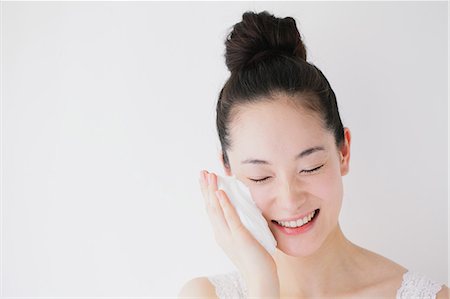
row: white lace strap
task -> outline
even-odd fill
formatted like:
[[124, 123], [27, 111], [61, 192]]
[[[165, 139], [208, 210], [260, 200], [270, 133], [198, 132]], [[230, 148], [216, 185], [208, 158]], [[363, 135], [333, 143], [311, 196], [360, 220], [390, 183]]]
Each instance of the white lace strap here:
[[435, 299], [437, 293], [441, 290], [442, 285], [428, 278], [423, 274], [419, 272], [412, 271], [408, 271], [403, 275], [403, 279], [401, 287], [397, 291], [396, 299]]
[[247, 291], [243, 280], [238, 271], [210, 276], [208, 276], [209, 281], [215, 286], [217, 296], [221, 299], [230, 299], [247, 298]]

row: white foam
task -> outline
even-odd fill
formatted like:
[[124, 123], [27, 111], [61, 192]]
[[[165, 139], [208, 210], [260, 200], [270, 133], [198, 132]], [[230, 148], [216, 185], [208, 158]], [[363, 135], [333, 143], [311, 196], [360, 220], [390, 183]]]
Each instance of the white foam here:
[[244, 184], [234, 176], [226, 176], [224, 177], [217, 175], [218, 189], [224, 190], [230, 199], [236, 210], [243, 224], [253, 235], [266, 250], [272, 255], [275, 251], [277, 243], [271, 231], [270, 231], [268, 223], [262, 214], [262, 211], [257, 206], [253, 200], [250, 192], [247, 186]]

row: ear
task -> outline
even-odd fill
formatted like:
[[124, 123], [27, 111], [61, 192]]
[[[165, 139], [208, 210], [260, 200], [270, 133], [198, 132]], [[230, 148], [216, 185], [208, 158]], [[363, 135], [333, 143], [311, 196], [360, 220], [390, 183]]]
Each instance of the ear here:
[[221, 150], [220, 150], [218, 155], [219, 157], [219, 159], [224, 170], [224, 172], [227, 176], [231, 176], [233, 175], [230, 168], [226, 167], [224, 161], [223, 151]]
[[349, 171], [350, 152], [351, 136], [350, 130], [346, 127], [344, 127], [344, 143], [341, 148], [339, 152], [340, 154], [340, 164], [341, 176], [342, 176], [346, 175]]

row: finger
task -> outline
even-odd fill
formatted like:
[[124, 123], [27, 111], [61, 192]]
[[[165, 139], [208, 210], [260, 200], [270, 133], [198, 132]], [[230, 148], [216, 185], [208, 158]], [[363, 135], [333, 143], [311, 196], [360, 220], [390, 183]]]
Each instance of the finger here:
[[199, 182], [202, 194], [204, 201], [204, 205], [208, 215], [208, 217], [212, 218], [211, 217], [210, 213], [211, 207], [210, 201], [211, 203], [211, 201], [208, 188], [209, 184], [208, 179], [209, 174], [207, 171], [203, 170], [200, 172]]
[[205, 208], [207, 208], [209, 204], [208, 193], [208, 184], [206, 175], [209, 173], [203, 169], [200, 173], [200, 176], [199, 181], [202, 194], [204, 201]]
[[231, 233], [241, 230], [244, 226], [238, 214], [236, 209], [231, 202], [227, 194], [223, 190], [219, 190], [218, 193], [219, 200], [222, 207], [223, 212]]
[[211, 173], [209, 175], [208, 173], [209, 179], [208, 193], [210, 202], [210, 208], [209, 212], [212, 217], [212, 221], [214, 224], [217, 233], [222, 234], [229, 234], [229, 228], [217, 196], [215, 192], [217, 189], [217, 178], [215, 174]]
[[215, 211], [212, 202], [218, 198], [210, 195], [210, 186], [214, 184], [208, 182], [211, 176], [207, 171], [203, 170], [200, 172], [200, 176], [199, 180], [205, 205], [207, 212], [209, 218], [212, 225], [216, 241], [219, 242], [219, 238], [226, 238], [223, 234], [229, 234], [229, 230], [227, 226], [226, 220], [220, 221], [220, 217], [224, 218], [224, 216], [218, 215], [217, 211]]

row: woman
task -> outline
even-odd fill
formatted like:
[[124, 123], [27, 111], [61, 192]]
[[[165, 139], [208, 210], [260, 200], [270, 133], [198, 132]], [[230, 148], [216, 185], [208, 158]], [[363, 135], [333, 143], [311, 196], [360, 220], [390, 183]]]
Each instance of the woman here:
[[[448, 288], [418, 273], [413, 272], [382, 256], [353, 244], [344, 236], [338, 221], [343, 195], [342, 177], [349, 172], [351, 131], [342, 125], [334, 92], [325, 77], [319, 69], [306, 61], [306, 51], [293, 17], [277, 18], [265, 11], [260, 13], [246, 12], [226, 40], [226, 64], [232, 74], [221, 91], [217, 105], [217, 126], [222, 148], [221, 160], [226, 174], [235, 176], [248, 187], [254, 200], [264, 216], [277, 242], [277, 249], [273, 257], [259, 244], [242, 224], [226, 193], [217, 189], [217, 176], [202, 170], [200, 182], [205, 203], [214, 231], [216, 240], [239, 270], [228, 274], [196, 278], [185, 284], [178, 297], [241, 298], [239, 297], [303, 298], [448, 298]], [[312, 219], [301, 228], [281, 228], [286, 222], [306, 217]]]

